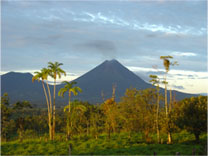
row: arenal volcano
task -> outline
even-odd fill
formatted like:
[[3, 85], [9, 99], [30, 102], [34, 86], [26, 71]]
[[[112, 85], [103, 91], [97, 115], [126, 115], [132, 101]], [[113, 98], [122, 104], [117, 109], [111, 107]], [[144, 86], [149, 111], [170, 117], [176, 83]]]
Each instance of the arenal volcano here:
[[[124, 94], [127, 88], [133, 87], [138, 89], [138, 90], [142, 89], [151, 88], [152, 86], [151, 84], [147, 83], [138, 76], [129, 70], [121, 64], [116, 60], [111, 60], [109, 61], [107, 60], [102, 63], [93, 69], [78, 78], [74, 80], [80, 88], [82, 88], [83, 92], [77, 96], [72, 99], [78, 99], [83, 101], [87, 101], [93, 104], [99, 103], [103, 102], [102, 92], [105, 99], [110, 98], [112, 94], [112, 86], [115, 85], [116, 87], [116, 100], [119, 101]], [[17, 73], [11, 72], [1, 76], [1, 90], [2, 94], [6, 92], [8, 93], [11, 103], [14, 103], [18, 101], [27, 100], [31, 102], [32, 104], [36, 104], [37, 106], [46, 107], [45, 103], [45, 99], [42, 88], [41, 83], [36, 82], [32, 84], [32, 74], [28, 73]], [[175, 91], [174, 90], [173, 95], [175, 94], [177, 101], [187, 97], [196, 96], [193, 94], [187, 94]], [[57, 107], [63, 104], [67, 104], [68, 98], [66, 94], [64, 98], [62, 98], [57, 96], [56, 101], [57, 99]], [[59, 89], [65, 85], [57, 85], [57, 89], [56, 92], [58, 93]], [[165, 92], [162, 88], [160, 92]]]
[[144, 89], [152, 87], [153, 86], [147, 83], [135, 74], [129, 70], [116, 60], [114, 59], [109, 61], [107, 60], [102, 63], [90, 71], [73, 81], [76, 81], [78, 86], [82, 88], [83, 92], [84, 93], [81, 93], [79, 97], [86, 100], [94, 102], [102, 102], [102, 97], [101, 95], [103, 92], [104, 98], [109, 98], [112, 94], [112, 86], [115, 85], [116, 87], [116, 100], [119, 100], [121, 96], [123, 96], [127, 88], [133, 87], [139, 89]]

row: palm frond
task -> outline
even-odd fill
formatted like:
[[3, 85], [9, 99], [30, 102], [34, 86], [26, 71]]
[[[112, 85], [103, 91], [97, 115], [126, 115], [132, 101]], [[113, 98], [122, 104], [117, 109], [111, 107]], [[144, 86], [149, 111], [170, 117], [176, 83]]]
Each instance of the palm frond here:
[[61, 88], [58, 93], [58, 97], [59, 96], [63, 97], [65, 92], [67, 91], [67, 88]]

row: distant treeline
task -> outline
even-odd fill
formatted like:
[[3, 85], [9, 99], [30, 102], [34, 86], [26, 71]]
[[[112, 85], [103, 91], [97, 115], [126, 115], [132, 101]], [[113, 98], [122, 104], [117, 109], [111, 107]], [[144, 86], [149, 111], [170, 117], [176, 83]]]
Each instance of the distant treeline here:
[[[128, 133], [129, 137], [138, 132], [143, 134], [143, 139], [147, 142], [151, 142], [153, 141], [150, 134], [155, 133], [159, 130], [158, 143], [162, 141], [159, 136], [168, 132], [166, 131], [175, 132], [179, 132], [182, 130], [186, 130], [194, 134], [196, 138], [196, 141], [199, 141], [199, 135], [207, 130], [207, 96], [202, 96], [189, 98], [178, 102], [174, 101], [171, 102], [171, 109], [169, 109], [169, 116], [167, 119], [166, 116], [165, 107], [160, 107], [158, 113], [159, 115], [157, 119], [157, 93], [156, 89], [137, 90], [131, 87], [131, 89], [127, 89], [125, 95], [122, 97], [120, 102], [115, 102], [114, 91], [111, 99], [104, 99], [104, 103], [97, 105], [92, 105], [87, 102], [78, 101], [76, 100], [71, 102], [70, 117], [66, 107], [57, 109], [56, 112], [56, 133], [65, 133], [66, 139], [70, 139], [76, 135], [85, 135], [97, 138], [100, 134], [107, 133], [110, 140], [112, 133], [119, 133], [124, 132]], [[20, 101], [13, 105], [9, 104], [9, 96], [5, 93], [1, 98], [1, 136], [2, 141], [5, 141], [17, 139], [23, 140], [25, 138], [44, 135], [49, 136], [48, 131], [48, 109], [33, 108], [28, 101]], [[169, 125], [165, 124], [169, 121]], [[161, 99], [164, 99], [161, 94]]]

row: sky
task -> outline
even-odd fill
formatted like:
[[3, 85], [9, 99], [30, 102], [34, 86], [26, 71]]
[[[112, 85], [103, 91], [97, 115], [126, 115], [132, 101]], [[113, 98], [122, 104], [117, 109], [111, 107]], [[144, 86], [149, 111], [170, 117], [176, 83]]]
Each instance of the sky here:
[[188, 93], [206, 93], [208, 86], [207, 61], [207, 0], [194, 0], [172, 1], [168, 0], [136, 1], [129, 0], [105, 1], [64, 1], [26, 0], [22, 1], [14, 0], [1, 0], [1, 75], [10, 71], [34, 73], [47, 65], [49, 61], [53, 62], [57, 61], [63, 63], [62, 68], [67, 72], [67, 76], [59, 80], [72, 80], [84, 74], [106, 60], [116, 59], [123, 65], [143, 79], [148, 82], [150, 74], [157, 74], [162, 80], [164, 73], [163, 61], [159, 57], [170, 55], [174, 58], [170, 61], [177, 61], [179, 65], [171, 67], [168, 75], [169, 87], [176, 90]]

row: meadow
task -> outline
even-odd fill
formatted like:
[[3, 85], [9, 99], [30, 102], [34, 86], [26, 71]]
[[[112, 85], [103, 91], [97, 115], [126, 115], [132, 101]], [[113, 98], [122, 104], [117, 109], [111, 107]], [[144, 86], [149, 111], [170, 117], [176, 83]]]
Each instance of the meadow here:
[[151, 137], [152, 139], [150, 143], [145, 143], [142, 134], [138, 133], [132, 134], [133, 135], [129, 138], [128, 134], [124, 133], [117, 134], [119, 133], [112, 134], [111, 140], [108, 138], [106, 134], [99, 135], [97, 139], [89, 136], [83, 135], [77, 135], [68, 141], [65, 140], [64, 134], [57, 134], [55, 140], [51, 141], [47, 140], [49, 136], [36, 137], [30, 136], [30, 138], [26, 138], [21, 142], [17, 140], [6, 142], [2, 142], [1, 147], [1, 155], [69, 155], [69, 145], [71, 144], [72, 148], [71, 153], [73, 155], [153, 155], [154, 153], [157, 155], [176, 155], [177, 152], [180, 152], [180, 155], [193, 155], [194, 150], [196, 155], [207, 155], [206, 151], [207, 143], [207, 133], [200, 134], [200, 143], [195, 143], [194, 137], [195, 136], [185, 131], [181, 131], [183, 132], [173, 134], [173, 144], [166, 144], [167, 136], [165, 135], [161, 136], [161, 139], [165, 139], [163, 144], [156, 144], [156, 135], [152, 134]]

